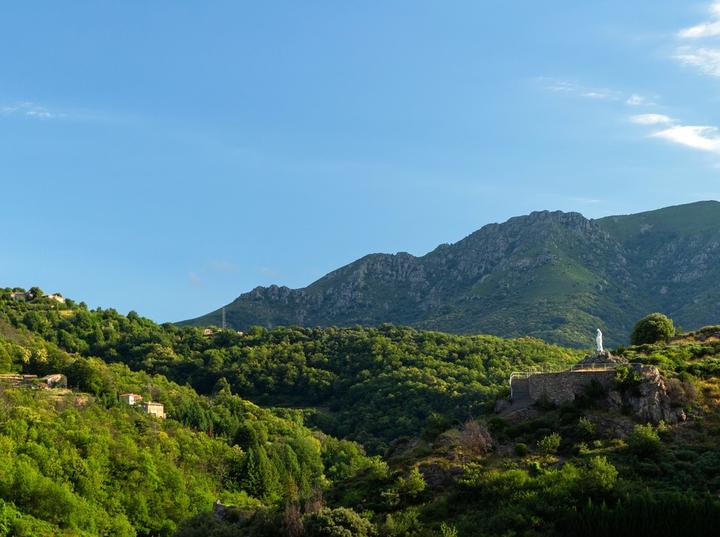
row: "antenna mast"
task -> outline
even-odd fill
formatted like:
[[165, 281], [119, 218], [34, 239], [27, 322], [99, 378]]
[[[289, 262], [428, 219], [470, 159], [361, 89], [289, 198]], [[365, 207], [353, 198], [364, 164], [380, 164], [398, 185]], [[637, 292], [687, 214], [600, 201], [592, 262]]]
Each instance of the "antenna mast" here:
[[225, 307], [223, 307], [222, 310], [222, 328], [223, 330], [226, 329], [226, 316]]

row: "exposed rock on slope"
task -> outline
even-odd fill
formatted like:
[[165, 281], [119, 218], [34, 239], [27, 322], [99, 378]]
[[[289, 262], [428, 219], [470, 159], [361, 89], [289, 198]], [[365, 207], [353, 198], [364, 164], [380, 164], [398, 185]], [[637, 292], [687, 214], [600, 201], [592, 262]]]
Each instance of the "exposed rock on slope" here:
[[[701, 202], [639, 214], [590, 220], [577, 213], [542, 211], [511, 219], [502, 224], [490, 224], [452, 245], [442, 245], [420, 258], [406, 253], [368, 255], [327, 275], [306, 288], [294, 290], [279, 286], [259, 287], [240, 296], [226, 307], [227, 323], [234, 328], [244, 330], [253, 325], [273, 326], [291, 324], [314, 326], [394, 323], [457, 333], [490, 333], [507, 337], [529, 335], [564, 344], [589, 345], [589, 334], [599, 326], [606, 333], [610, 344], [623, 343], [635, 320], [650, 311], [663, 311], [687, 329], [714, 322], [720, 315], [720, 288], [715, 284], [720, 278], [720, 202]], [[220, 324], [219, 310], [184, 323], [196, 325]]]

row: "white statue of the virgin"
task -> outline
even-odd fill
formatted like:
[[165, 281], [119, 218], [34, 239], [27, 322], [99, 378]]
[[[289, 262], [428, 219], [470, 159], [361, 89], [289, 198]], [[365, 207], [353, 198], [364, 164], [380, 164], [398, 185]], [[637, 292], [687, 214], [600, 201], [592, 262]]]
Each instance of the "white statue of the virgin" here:
[[603, 352], [603, 335], [600, 329], [598, 327], [597, 331], [595, 341], [596, 339], [597, 351], [599, 353]]

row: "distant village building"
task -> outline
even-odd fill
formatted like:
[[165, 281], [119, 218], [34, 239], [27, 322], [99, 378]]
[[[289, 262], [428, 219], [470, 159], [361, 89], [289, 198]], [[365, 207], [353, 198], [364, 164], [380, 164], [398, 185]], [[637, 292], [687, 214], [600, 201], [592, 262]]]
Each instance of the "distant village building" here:
[[150, 415], [160, 418], [165, 419], [164, 405], [160, 403], [154, 402], [146, 402], [142, 403], [141, 407], [143, 411]]
[[140, 403], [143, 399], [141, 395], [133, 393], [124, 393], [119, 396], [121, 402], [123, 402], [128, 405], [133, 406]]
[[20, 301], [24, 302], [30, 300], [34, 298], [32, 293], [23, 291], [14, 291], [10, 293], [10, 298], [16, 301]]
[[65, 304], [65, 298], [59, 293], [51, 293], [53, 294], [45, 295], [45, 297], [51, 300], [55, 301], [59, 303]]
[[202, 330], [204, 331], [202, 332], [204, 336], [209, 336], [215, 333], [217, 330], [209, 327]]

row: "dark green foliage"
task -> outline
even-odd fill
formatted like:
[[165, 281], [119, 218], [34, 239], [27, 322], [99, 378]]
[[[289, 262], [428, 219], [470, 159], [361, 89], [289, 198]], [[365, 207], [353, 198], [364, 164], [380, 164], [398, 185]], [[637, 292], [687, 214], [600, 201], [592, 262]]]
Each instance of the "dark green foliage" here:
[[241, 487], [254, 497], [271, 502], [280, 496], [280, 484], [277, 470], [271, 463], [263, 446], [257, 445], [250, 448], [243, 461], [240, 483]]
[[628, 438], [627, 442], [630, 450], [640, 457], [651, 458], [657, 456], [660, 451], [661, 443], [658, 433], [652, 425], [648, 424], [646, 425], [636, 425], [632, 433]]
[[338, 508], [334, 509], [324, 509], [305, 518], [305, 537], [371, 537], [376, 534], [374, 526], [368, 521], [350, 509], [344, 508]]
[[635, 391], [642, 382], [643, 378], [640, 372], [636, 369], [630, 366], [624, 365], [616, 367], [615, 374], [615, 382], [617, 387], [622, 391]]
[[706, 497], [702, 498], [678, 493], [662, 493], [658, 496], [646, 491], [637, 495], [628, 495], [613, 505], [598, 503], [591, 503], [575, 513], [571, 513], [562, 523], [562, 532], [566, 535], [581, 535], [585, 537], [675, 537], [679, 536], [700, 537], [715, 535], [720, 524], [720, 502], [715, 498]]
[[543, 453], [547, 454], [551, 454], [555, 453], [559, 449], [561, 441], [561, 436], [555, 432], [551, 434], [544, 437], [538, 441], [538, 449]]
[[[180, 384], [188, 383], [201, 394], [221, 396], [227, 389], [261, 404], [286, 406], [321, 407], [325, 409], [310, 416], [310, 421], [331, 434], [360, 441], [370, 453], [383, 453], [396, 438], [420, 434], [437, 435], [456, 419], [462, 421], [492, 405], [499, 394], [504, 393], [507, 376], [517, 368], [531, 368], [540, 363], [555, 367], [573, 364], [582, 354], [528, 338], [508, 340], [487, 336], [459, 336], [387, 326], [377, 328], [319, 329], [281, 328], [255, 331], [242, 336], [230, 330], [203, 337], [201, 329], [159, 325], [135, 315], [123, 316], [112, 310], [67, 309], [61, 312], [35, 305], [0, 301], [0, 320], [4, 316], [13, 326], [27, 328], [67, 350], [75, 349], [83, 355], [127, 364], [131, 369], [160, 374]], [[81, 361], [74, 362], [71, 376], [76, 386], [92, 393], [112, 392], [114, 387]], [[201, 409], [183, 409], [185, 421], [217, 435], [217, 427]], [[246, 448], [253, 439], [242, 437], [250, 432], [238, 431], [238, 443]]]
[[653, 344], [662, 341], [668, 341], [675, 333], [675, 329], [672, 320], [661, 313], [652, 313], [638, 321], [634, 327], [631, 336], [631, 341], [633, 345]]

